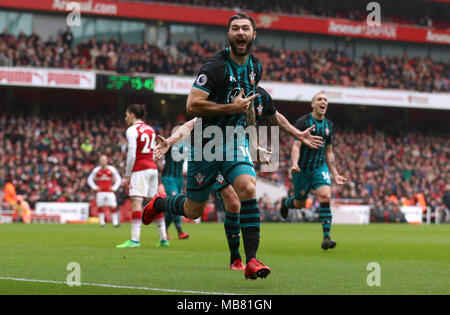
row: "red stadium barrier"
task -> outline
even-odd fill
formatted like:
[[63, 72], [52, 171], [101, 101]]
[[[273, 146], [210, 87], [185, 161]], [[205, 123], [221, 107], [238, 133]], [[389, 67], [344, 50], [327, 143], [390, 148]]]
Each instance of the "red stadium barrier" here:
[[[423, 27], [401, 26], [389, 23], [384, 23], [379, 27], [368, 27], [366, 23], [341, 19], [291, 16], [259, 13], [253, 14], [259, 28], [288, 31], [367, 38], [372, 39], [385, 39], [397, 41], [404, 41], [450, 45], [450, 32], [431, 30]], [[94, 0], [88, 1], [78, 1], [84, 14], [122, 17], [127, 18], [150, 20], [157, 20], [214, 25], [225, 25], [229, 17], [235, 14], [235, 11], [172, 5], [155, 4], [151, 3], [121, 2], [114, 2]], [[71, 1], [55, 0], [18, 0], [14, 1], [6, 0], [0, 0], [0, 7], [56, 12], [68, 12], [65, 6]]]

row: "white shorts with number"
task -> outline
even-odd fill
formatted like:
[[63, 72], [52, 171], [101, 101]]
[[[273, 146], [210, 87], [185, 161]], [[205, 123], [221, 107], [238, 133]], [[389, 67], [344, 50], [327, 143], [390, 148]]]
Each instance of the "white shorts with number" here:
[[117, 207], [117, 202], [116, 197], [114, 192], [97, 192], [96, 197], [96, 199], [97, 207], [101, 207], [105, 206], [115, 208]]
[[141, 171], [133, 172], [130, 178], [129, 195], [130, 197], [153, 198], [157, 192], [158, 184], [158, 173], [157, 169], [149, 169]]

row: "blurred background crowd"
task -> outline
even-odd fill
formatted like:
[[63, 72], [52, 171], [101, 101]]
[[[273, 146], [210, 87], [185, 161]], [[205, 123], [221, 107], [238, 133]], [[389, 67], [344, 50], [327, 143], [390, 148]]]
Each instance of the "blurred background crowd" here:
[[[223, 48], [221, 43], [214, 43], [210, 41], [195, 42], [191, 40], [182, 40], [176, 44], [159, 47], [155, 44], [144, 43], [140, 44], [124, 42], [113, 37], [98, 39], [85, 40], [75, 47], [71, 47], [73, 36], [68, 36], [67, 32], [60, 35], [57, 39], [51, 38], [44, 40], [35, 32], [28, 36], [22, 32], [17, 37], [11, 34], [5, 29], [0, 35], [0, 65], [19, 66], [53, 67], [71, 69], [91, 69], [116, 71], [120, 73], [159, 73], [183, 75], [195, 75], [202, 64], [206, 62], [214, 53]], [[350, 58], [344, 49], [285, 50], [263, 45], [255, 45], [254, 54], [261, 60], [264, 67], [262, 80], [332, 85], [351, 87], [387, 88], [431, 92], [450, 92], [450, 64], [427, 57], [390, 56], [378, 57], [371, 54], [365, 54], [359, 58]]]
[[[37, 201], [61, 201], [86, 202], [94, 199], [95, 193], [87, 184], [87, 176], [98, 163], [98, 157], [102, 154], [108, 155], [110, 164], [114, 166], [124, 175], [127, 147], [125, 135], [126, 125], [123, 119], [115, 116], [82, 116], [76, 117], [60, 114], [53, 114], [48, 117], [36, 116], [16, 116], [3, 114], [0, 118], [0, 185], [2, 189], [8, 181], [14, 184], [17, 193], [23, 196], [29, 203], [32, 209]], [[365, 131], [340, 130], [336, 133], [333, 144], [338, 170], [349, 180], [346, 185], [333, 187], [333, 198], [358, 200], [382, 211], [401, 205], [418, 205], [424, 207], [431, 206], [435, 212], [450, 206], [450, 150], [448, 134], [425, 134], [412, 131], [393, 134], [387, 131], [369, 128]], [[270, 173], [258, 172], [258, 176], [283, 186], [292, 193], [293, 188], [290, 179], [290, 151], [292, 139], [288, 136], [281, 134], [280, 141], [280, 166], [278, 171]], [[277, 209], [279, 205], [270, 201], [266, 195], [259, 200], [263, 214], [267, 220], [280, 220]], [[158, 134], [168, 137], [176, 124], [152, 117], [148, 122]], [[117, 193], [119, 204], [123, 204], [128, 197], [124, 182]], [[311, 199], [307, 208], [314, 207], [314, 199]], [[6, 209], [10, 206], [3, 201], [2, 208]]]

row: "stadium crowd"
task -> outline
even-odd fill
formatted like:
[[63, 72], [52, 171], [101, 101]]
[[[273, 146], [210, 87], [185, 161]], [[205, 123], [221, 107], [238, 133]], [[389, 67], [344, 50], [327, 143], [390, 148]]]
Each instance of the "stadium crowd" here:
[[[184, 40], [174, 45], [168, 45], [163, 48], [150, 43], [136, 44], [126, 43], [113, 37], [98, 39], [85, 40], [76, 47], [72, 47], [72, 38], [64, 33], [57, 39], [49, 38], [45, 41], [35, 32], [28, 36], [22, 32], [17, 37], [11, 34], [5, 29], [0, 35], [0, 66], [24, 66], [51, 67], [73, 69], [92, 69], [116, 71], [120, 73], [159, 73], [183, 75], [195, 75], [202, 64], [224, 45], [207, 41], [196, 43], [190, 40]], [[393, 57], [377, 57], [372, 54], [353, 59], [348, 57], [345, 49], [295, 50], [287, 50], [255, 44], [254, 53], [264, 64], [263, 80], [334, 85], [353, 87], [393, 88], [429, 92], [450, 92], [450, 64], [429, 58], [401, 56]]]
[[[310, 17], [324, 17], [340, 18], [355, 21], [365, 21], [369, 11], [364, 11], [365, 7], [361, 3], [361, 10], [327, 6], [326, 4], [311, 0], [302, 1], [294, 0], [280, 0], [276, 1], [264, 0], [252, 0], [248, 1], [230, 0], [166, 0], [162, 1], [144, 0], [133, 0], [143, 2], [156, 2], [213, 8], [224, 9], [231, 9], [237, 12], [243, 11], [247, 11], [270, 14], [283, 14], [296, 15]], [[450, 27], [448, 21], [432, 18], [428, 11], [414, 19], [396, 15], [390, 16], [383, 15], [383, 21], [400, 24], [416, 25], [426, 27], [431, 27], [443, 29]], [[117, 1], [130, 1], [128, 0], [114, 0]]]
[[[123, 174], [125, 167], [127, 144], [125, 136], [126, 125], [123, 119], [111, 116], [89, 116], [70, 117], [59, 114], [53, 114], [45, 118], [38, 116], [19, 116], [2, 114], [0, 118], [0, 190], [8, 182], [12, 182], [16, 188], [17, 194], [23, 195], [33, 209], [36, 201], [88, 201], [94, 199], [94, 193], [87, 184], [87, 178], [93, 167], [97, 165], [99, 154], [106, 154], [109, 158], [109, 162]], [[450, 198], [450, 150], [448, 134], [427, 134], [411, 131], [395, 135], [385, 131], [375, 129], [358, 132], [350, 130], [336, 132], [334, 143], [337, 167], [348, 180], [348, 184], [341, 186], [333, 186], [333, 198], [359, 200], [367, 204], [386, 208], [395, 205], [413, 205], [430, 206], [436, 209], [444, 209]], [[292, 186], [289, 175], [291, 138], [281, 133], [280, 142], [280, 163], [278, 171], [270, 173], [256, 172], [262, 177], [284, 186], [292, 193]], [[168, 137], [174, 124], [154, 118], [147, 121], [158, 133]], [[276, 211], [278, 205], [263, 197], [259, 202], [266, 219], [279, 217]], [[123, 184], [117, 193], [119, 205], [128, 198]], [[2, 204], [3, 209], [9, 208], [7, 204]]]

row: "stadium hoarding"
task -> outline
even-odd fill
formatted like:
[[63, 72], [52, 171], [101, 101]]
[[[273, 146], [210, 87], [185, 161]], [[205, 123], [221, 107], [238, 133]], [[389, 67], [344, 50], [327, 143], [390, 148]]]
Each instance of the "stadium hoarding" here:
[[423, 220], [423, 211], [422, 207], [416, 206], [403, 206], [399, 208], [401, 209], [401, 211], [405, 216], [406, 221], [411, 224], [422, 224]]
[[80, 221], [87, 220], [89, 216], [89, 210], [90, 204], [87, 202], [37, 202], [35, 209], [36, 214], [41, 215], [56, 215], [60, 216], [61, 223], [65, 223], [68, 221]]
[[[445, 30], [438, 30], [415, 26], [408, 26], [389, 23], [383, 23], [379, 26], [369, 26], [364, 22], [357, 22], [343, 19], [311, 17], [257, 13], [253, 13], [258, 28], [286, 31], [321, 34], [336, 36], [342, 36], [401, 41], [450, 45], [450, 32]], [[118, 17], [147, 20], [158, 20], [187, 23], [214, 25], [225, 25], [228, 18], [236, 13], [236, 11], [176, 5], [152, 3], [129, 2], [123, 1], [116, 2], [104, 0], [78, 0], [81, 10], [81, 14]], [[69, 12], [66, 8], [70, 0], [18, 0], [14, 1], [6, 0], [0, 0], [0, 7], [18, 9], [58, 12]]]
[[367, 88], [341, 87], [336, 86], [303, 84], [272, 82], [261, 82], [261, 86], [267, 90], [275, 100], [310, 102], [315, 94], [321, 91], [326, 93], [330, 103], [377, 106], [394, 107], [414, 108], [433, 109], [450, 110], [450, 93], [426, 93], [402, 90]]
[[366, 205], [344, 205], [334, 204], [331, 208], [333, 219], [333, 224], [370, 224], [370, 206]]
[[154, 89], [155, 93], [166, 94], [188, 95], [191, 88], [196, 79], [195, 77], [176, 76], [164, 75], [155, 75], [155, 87]]
[[[333, 217], [333, 224], [370, 224], [370, 213], [371, 205], [349, 205], [333, 203], [331, 210]], [[410, 224], [423, 224], [423, 215], [422, 208], [418, 206], [403, 206], [399, 209], [405, 216], [406, 222]]]
[[[401, 90], [366, 88], [357, 88], [319, 85], [292, 83], [261, 81], [260, 86], [266, 89], [271, 95], [274, 100], [310, 102], [313, 96], [320, 91], [324, 91], [327, 95], [330, 103], [395, 107], [433, 109], [450, 110], [450, 93], [424, 93], [411, 91]], [[154, 92], [161, 94], [169, 94], [188, 95], [188, 94], [196, 77], [188, 77], [164, 75], [155, 75], [155, 87]]]
[[96, 86], [96, 72], [52, 69], [36, 68], [14, 67], [0, 67], [0, 85], [13, 86], [41, 87], [48, 88], [59, 88], [76, 89], [95, 90]]

